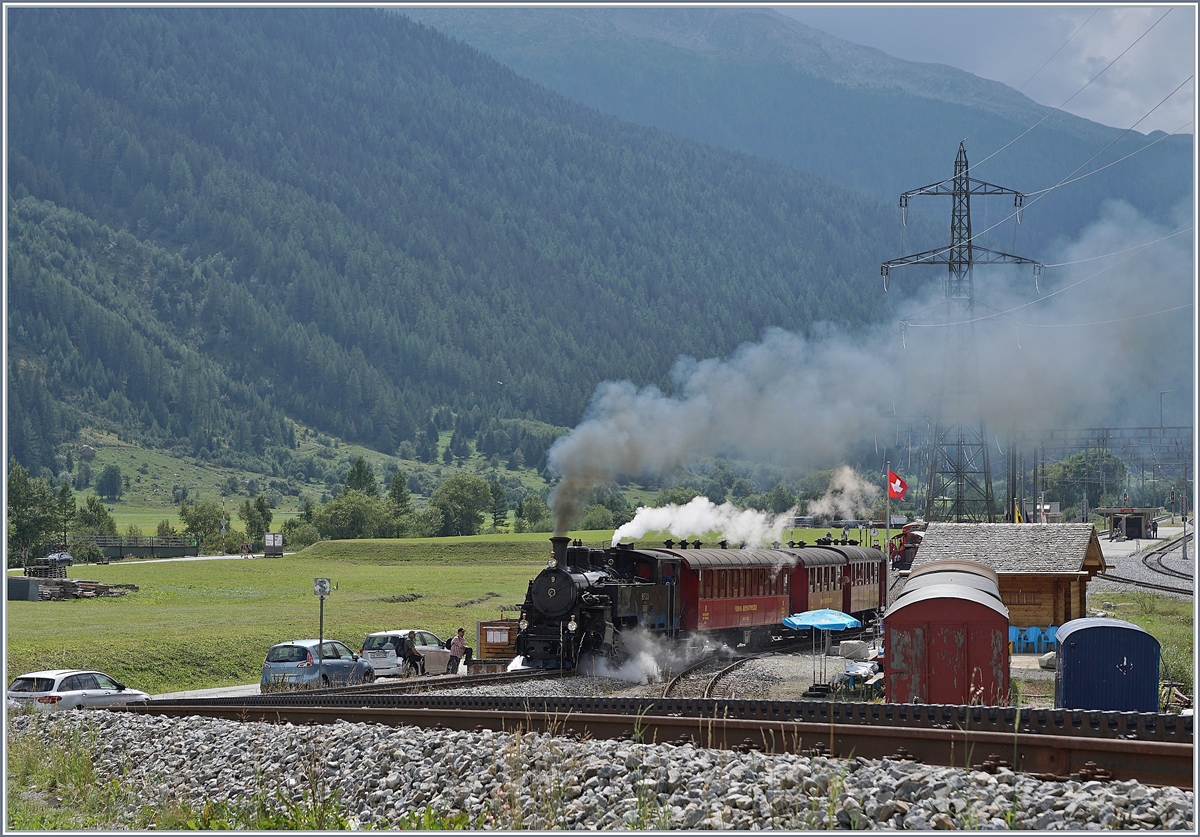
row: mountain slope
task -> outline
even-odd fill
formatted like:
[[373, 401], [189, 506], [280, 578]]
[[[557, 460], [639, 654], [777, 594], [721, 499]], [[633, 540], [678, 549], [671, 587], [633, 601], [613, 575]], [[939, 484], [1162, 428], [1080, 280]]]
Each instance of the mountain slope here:
[[[12, 320], [44, 320], [49, 298], [33, 293], [47, 277], [73, 284], [62, 255], [71, 245], [112, 276], [105, 289], [74, 281], [89, 309], [137, 312], [109, 323], [130, 346], [163, 334], [151, 363], [174, 382], [145, 392], [117, 352], [99, 358], [66, 324], [13, 330], [13, 358], [34, 359], [64, 339], [62, 354], [104, 366], [90, 377], [74, 362], [44, 378], [54, 398], [95, 416], [104, 402], [128, 398], [129, 432], [251, 451], [287, 442], [283, 434], [253, 441], [222, 418], [198, 436], [158, 402], [172, 403], [190, 358], [216, 376], [213, 391], [246, 393], [238, 408], [275, 427], [281, 415], [385, 451], [423, 432], [435, 407], [572, 424], [598, 381], [611, 377], [661, 383], [676, 354], [720, 355], [772, 325], [804, 331], [821, 320], [864, 324], [887, 316], [887, 300], [879, 292], [878, 263], [897, 249], [898, 225], [893, 208], [770, 161], [705, 147], [598, 113], [519, 78], [476, 51], [396, 15], [364, 10], [206, 10], [22, 9], [10, 15], [9, 180], [18, 211], [10, 216], [10, 253], [31, 252], [10, 271]], [[34, 245], [40, 218], [69, 217], [68, 228], [100, 224], [101, 233]], [[933, 241], [937, 230], [917, 222], [908, 228], [909, 241]], [[27, 426], [23, 398], [9, 404], [12, 426]], [[132, 259], [108, 266], [108, 236]]]
[[[964, 138], [978, 178], [1030, 193], [1052, 186], [1086, 163], [1081, 175], [1140, 149], [1137, 156], [1041, 199], [1026, 212], [1017, 247], [1037, 259], [1053, 241], [1074, 238], [1098, 217], [1101, 202], [1120, 198], [1159, 221], [1191, 197], [1192, 137], [1127, 135], [1094, 161], [1087, 161], [1120, 136], [1121, 131], [1043, 107], [1008, 87], [947, 66], [909, 62], [841, 40], [766, 9], [451, 9], [430, 7], [403, 11], [484, 50], [535, 81], [609, 113], [705, 142], [762, 155], [831, 178], [854, 189], [892, 201], [900, 193], [950, 176], [958, 142]], [[994, 158], [980, 162], [1048, 115], [1035, 130]], [[945, 218], [945, 207], [928, 202], [912, 209]], [[992, 201], [990, 223], [1006, 217], [1008, 206]], [[997, 235], [1010, 236], [1003, 249], [1012, 250], [1011, 224]]]

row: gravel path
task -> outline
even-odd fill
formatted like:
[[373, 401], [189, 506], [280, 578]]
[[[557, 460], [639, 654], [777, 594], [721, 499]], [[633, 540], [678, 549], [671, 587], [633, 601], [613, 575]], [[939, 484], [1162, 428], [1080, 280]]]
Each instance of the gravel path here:
[[466, 813], [475, 829], [613, 829], [808, 830], [822, 828], [1088, 830], [1106, 828], [1194, 830], [1194, 794], [1173, 788], [1157, 789], [1130, 782], [1047, 783], [1002, 769], [994, 774], [887, 760], [839, 759], [712, 750], [697, 747], [593, 740], [577, 741], [540, 734], [440, 731], [346, 723], [296, 727], [196, 718], [172, 718], [96, 712], [71, 712], [49, 717], [17, 716], [9, 720], [9, 737], [34, 735], [56, 740], [80, 730], [91, 731], [101, 777], [118, 779], [136, 798], [126, 815], [131, 818], [139, 806], [180, 802], [197, 807], [208, 801], [248, 804], [261, 789], [280, 789], [301, 803], [313, 787], [322, 800], [335, 794], [353, 815], [352, 827], [388, 827], [427, 807], [446, 815]]

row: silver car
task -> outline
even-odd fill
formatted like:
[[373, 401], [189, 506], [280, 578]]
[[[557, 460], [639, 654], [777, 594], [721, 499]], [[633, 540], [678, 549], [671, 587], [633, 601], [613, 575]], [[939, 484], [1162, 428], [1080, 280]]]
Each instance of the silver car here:
[[[370, 634], [365, 639], [360, 653], [369, 660], [378, 675], [400, 675], [404, 660], [400, 654], [404, 641], [411, 629], [382, 631]], [[434, 633], [424, 630], [415, 630], [416, 638], [416, 650], [424, 656], [426, 673], [430, 675], [445, 673], [450, 655], [443, 642]]]
[[25, 708], [40, 712], [50, 712], [71, 709], [99, 708], [143, 702], [151, 699], [147, 693], [130, 688], [101, 672], [86, 670], [47, 670], [22, 675], [10, 684], [6, 693], [6, 704], [10, 710]]

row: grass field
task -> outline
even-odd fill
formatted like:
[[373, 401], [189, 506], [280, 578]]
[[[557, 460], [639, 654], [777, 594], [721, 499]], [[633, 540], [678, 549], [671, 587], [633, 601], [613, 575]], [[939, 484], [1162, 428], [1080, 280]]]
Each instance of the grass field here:
[[[318, 636], [319, 600], [313, 593], [313, 578], [328, 576], [337, 587], [325, 601], [324, 636], [342, 640], [356, 650], [367, 633], [388, 628], [425, 627], [443, 636], [463, 625], [473, 637], [476, 621], [500, 617], [500, 605], [519, 604], [543, 559], [524, 561], [509, 558], [488, 561], [469, 550], [454, 561], [402, 561], [296, 556], [272, 559], [177, 562], [131, 562], [86, 568], [86, 576], [97, 581], [138, 584], [139, 590], [123, 597], [59, 602], [8, 602], [7, 656], [10, 675], [43, 668], [80, 667], [101, 669], [137, 688], [154, 693], [255, 682], [267, 647], [282, 640]], [[414, 594], [420, 597], [408, 602], [394, 600]], [[474, 605], [462, 603], [496, 594]]]
[[[1195, 610], [1193, 601], [1155, 594], [1151, 592], [1134, 590], [1127, 593], [1108, 591], [1088, 596], [1089, 609], [1115, 612], [1117, 618], [1136, 624], [1156, 638], [1161, 645], [1162, 679], [1189, 684], [1184, 691], [1191, 694], [1194, 687], [1194, 628]], [[1105, 603], [1113, 604], [1113, 609], [1103, 607]]]

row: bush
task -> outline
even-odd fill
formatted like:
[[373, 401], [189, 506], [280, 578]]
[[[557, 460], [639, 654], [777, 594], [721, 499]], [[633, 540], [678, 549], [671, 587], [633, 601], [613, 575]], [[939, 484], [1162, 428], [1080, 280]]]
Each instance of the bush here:
[[606, 530], [614, 528], [614, 519], [613, 512], [603, 505], [595, 504], [585, 508], [580, 527], [586, 530]]
[[282, 529], [285, 548], [294, 551], [302, 549], [320, 540], [320, 534], [314, 525], [297, 518], [293, 518], [284, 522]]

